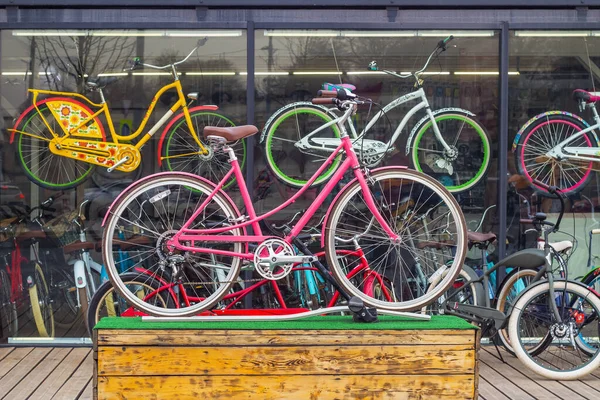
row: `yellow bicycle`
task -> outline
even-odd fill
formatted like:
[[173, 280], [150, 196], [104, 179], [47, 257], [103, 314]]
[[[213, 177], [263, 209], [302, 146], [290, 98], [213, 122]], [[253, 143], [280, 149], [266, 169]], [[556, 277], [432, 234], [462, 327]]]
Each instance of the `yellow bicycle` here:
[[[134, 171], [139, 167], [142, 159], [140, 150], [167, 121], [158, 144], [158, 163], [164, 170], [188, 172], [218, 182], [230, 168], [226, 154], [217, 154], [200, 139], [204, 126], [235, 126], [231, 120], [217, 112], [218, 106], [208, 105], [189, 107], [192, 101], [196, 101], [199, 93], [187, 93], [190, 103], [186, 101], [176, 67], [189, 59], [199, 46], [197, 46], [182, 60], [162, 67], [144, 63], [136, 57], [127, 72], [141, 66], [171, 72], [173, 81], [157, 91], [138, 129], [129, 135], [119, 135], [115, 131], [109, 109], [101, 89], [118, 79], [114, 77], [89, 78], [86, 83], [87, 90], [99, 93], [100, 103], [95, 103], [80, 93], [30, 89], [33, 104], [19, 116], [11, 132], [10, 143], [16, 142], [19, 160], [28, 178], [38, 185], [50, 189], [61, 190], [77, 186], [88, 178], [95, 166], [103, 167], [109, 172], [116, 170], [126, 172]], [[149, 129], [144, 129], [162, 93], [175, 88], [178, 101]], [[234, 145], [241, 156], [241, 162], [245, 163], [245, 144], [242, 140]], [[108, 139], [100, 115], [105, 117], [110, 133]], [[38, 101], [39, 94], [53, 96]], [[135, 144], [129, 142], [141, 137]]]

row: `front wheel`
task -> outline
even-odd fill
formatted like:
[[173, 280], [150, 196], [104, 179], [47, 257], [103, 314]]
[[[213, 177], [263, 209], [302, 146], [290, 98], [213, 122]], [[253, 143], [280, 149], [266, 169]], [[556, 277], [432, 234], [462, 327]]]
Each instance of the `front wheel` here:
[[[463, 265], [459, 274], [451, 287], [428, 308], [423, 308], [422, 313], [443, 314], [447, 304], [452, 304], [456, 303], [480, 306], [485, 306], [485, 299], [486, 293], [481, 282], [475, 282], [479, 277], [475, 271], [467, 265]], [[437, 282], [432, 282], [431, 288], [436, 288]], [[448, 274], [446, 270], [440, 278]]]
[[[177, 250], [168, 247], [168, 243], [189, 219], [189, 229], [215, 229], [228, 227], [240, 216], [232, 200], [219, 190], [209, 199], [215, 187], [201, 179], [182, 174], [170, 173], [143, 180], [128, 188], [111, 207], [104, 229], [102, 248], [104, 262], [108, 275], [116, 290], [132, 306], [148, 314], [158, 316], [189, 316], [210, 308], [224, 296], [236, 280], [241, 267], [241, 258], [223, 252], [243, 253], [242, 242], [226, 241], [213, 242], [185, 241], [184, 246], [215, 250], [215, 253]], [[173, 308], [163, 308], [141, 299], [129, 290], [120, 273], [135, 272], [138, 267], [146, 268], [147, 280], [158, 280], [171, 289], [177, 300]], [[243, 236], [242, 228], [236, 228], [219, 235], [233, 238]], [[193, 215], [201, 206], [201, 210], [192, 221]], [[123, 260], [122, 253], [127, 250], [127, 258]], [[133, 266], [129, 260], [136, 260]]]
[[[373, 211], [369, 208], [360, 184], [355, 180], [343, 188], [329, 212], [325, 230], [325, 249], [328, 263], [334, 276], [347, 292], [362, 299], [366, 304], [383, 309], [401, 311], [415, 311], [435, 301], [455, 280], [459, 273], [466, 254], [467, 236], [466, 224], [458, 203], [440, 183], [419, 172], [402, 168], [386, 168], [372, 172], [368, 181], [368, 195], [372, 196], [377, 210], [398, 239], [391, 238], [374, 216]], [[388, 297], [365, 293], [365, 283], [375, 274], [390, 280], [394, 296]], [[363, 250], [366, 265], [344, 254], [356, 254], [357, 247]], [[438, 281], [436, 287], [430, 287], [429, 281]], [[436, 279], [440, 274], [445, 274], [443, 279]]]
[[455, 193], [467, 190], [478, 184], [485, 174], [489, 165], [491, 152], [488, 134], [483, 126], [471, 116], [453, 111], [436, 113], [434, 118], [442, 136], [450, 148], [445, 149], [435, 135], [432, 121], [428, 118], [421, 126], [416, 128], [416, 135], [414, 140], [407, 150], [411, 151], [413, 164], [416, 170], [423, 172], [433, 177], [443, 184], [450, 192]]
[[[572, 380], [581, 378], [597, 369], [600, 365], [600, 354], [598, 341], [599, 331], [598, 317], [600, 310], [600, 299], [589, 289], [574, 282], [562, 281], [554, 283], [555, 296], [550, 296], [550, 284], [546, 281], [526, 290], [515, 304], [508, 325], [509, 336], [516, 355], [531, 370], [544, 377], [554, 380]], [[593, 354], [582, 351], [576, 343], [576, 338], [580, 335], [588, 344], [593, 344], [596, 350]], [[534, 355], [527, 351], [531, 346], [544, 341], [543, 348]], [[552, 302], [556, 304], [559, 314], [559, 319], [552, 310]]]
[[[164, 170], [186, 172], [201, 176], [217, 184], [231, 168], [227, 153], [221, 151], [215, 152], [206, 141], [203, 136], [203, 131], [206, 126], [225, 127], [232, 127], [236, 125], [228, 118], [215, 112], [203, 110], [190, 111], [190, 118], [195, 132], [208, 153], [204, 155], [192, 135], [191, 130], [184, 117], [177, 118], [175, 123], [169, 127], [165, 137], [165, 141], [159, 150], [161, 154], [160, 162]], [[246, 155], [245, 140], [240, 140], [234, 143], [230, 144], [239, 160], [240, 168], [244, 167]], [[234, 177], [226, 183], [225, 189], [234, 182]]]

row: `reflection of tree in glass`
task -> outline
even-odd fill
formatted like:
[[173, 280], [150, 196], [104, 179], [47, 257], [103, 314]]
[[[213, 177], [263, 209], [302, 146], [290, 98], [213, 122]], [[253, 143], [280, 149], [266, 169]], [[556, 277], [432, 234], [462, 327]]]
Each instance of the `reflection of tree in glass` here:
[[[246, 86], [241, 84], [237, 76], [219, 75], [187, 75], [181, 82], [185, 93], [194, 92], [199, 92], [197, 104], [212, 104], [222, 106], [232, 103], [237, 103], [239, 99], [236, 92], [241, 89], [244, 95], [242, 96], [245, 103], [245, 96]], [[191, 72], [197, 73], [226, 72], [235, 72], [235, 65], [233, 61], [222, 57], [207, 59], [203, 59], [199, 49], [196, 58], [191, 58], [185, 63], [181, 64], [176, 67], [178, 72], [182, 73]], [[162, 52], [161, 55], [155, 58], [152, 63], [160, 66], [169, 64], [180, 60], [187, 55], [187, 48], [184, 54], [176, 50], [170, 49]], [[160, 99], [166, 103], [171, 104], [177, 94], [173, 92]], [[173, 82], [171, 76], [160, 76], [160, 86]]]
[[86, 75], [92, 77], [100, 73], [120, 71], [133, 54], [135, 50], [136, 38], [123, 36], [48, 36], [32, 38], [30, 43], [35, 50], [36, 57], [39, 61], [40, 82], [48, 86], [50, 90], [75, 90], [79, 92], [83, 91]]
[[[325, 37], [309, 37], [295, 37], [274, 39], [270, 37], [268, 44], [260, 49], [264, 53], [259, 57], [266, 62], [268, 71], [290, 71], [294, 72], [309, 71], [336, 71], [337, 69], [332, 47], [332, 39]], [[283, 97], [285, 101], [281, 104], [296, 101], [308, 100], [313, 97], [320, 84], [304, 75], [301, 79], [290, 79], [290, 76], [268, 76], [257, 81], [256, 92], [273, 100]], [[345, 46], [342, 41], [334, 40], [335, 51], [337, 56], [344, 53]], [[323, 78], [317, 79], [331, 79], [331, 77]]]

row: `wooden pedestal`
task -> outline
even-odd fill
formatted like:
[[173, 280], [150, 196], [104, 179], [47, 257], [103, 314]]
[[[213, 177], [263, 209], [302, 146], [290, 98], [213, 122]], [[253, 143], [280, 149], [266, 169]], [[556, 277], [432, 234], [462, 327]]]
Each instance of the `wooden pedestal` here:
[[[310, 329], [256, 329], [261, 323], [248, 324], [248, 329], [217, 329], [213, 323], [196, 323], [195, 329], [170, 329], [168, 324], [154, 324], [146, 328], [140, 320], [138, 329], [118, 329], [118, 324], [106, 328], [101, 325], [95, 332], [94, 351], [97, 362], [94, 375], [95, 395], [99, 399], [315, 399], [468, 399], [477, 398], [478, 369], [477, 365], [478, 331], [474, 329], [426, 329], [428, 322], [422, 322], [423, 328], [406, 330], [386, 329], [387, 320], [373, 325], [379, 329], [348, 330]], [[339, 317], [319, 317], [326, 320]]]

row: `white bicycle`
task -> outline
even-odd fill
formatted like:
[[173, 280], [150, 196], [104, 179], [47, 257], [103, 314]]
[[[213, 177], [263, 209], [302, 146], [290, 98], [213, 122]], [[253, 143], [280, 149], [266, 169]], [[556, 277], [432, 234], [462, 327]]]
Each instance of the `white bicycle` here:
[[[488, 167], [491, 152], [488, 134], [472, 112], [464, 109], [452, 107], [432, 111], [424, 90], [421, 77], [431, 62], [446, 50], [447, 43], [454, 38], [451, 36], [439, 42], [420, 70], [403, 75], [385, 69], [381, 72], [403, 79], [414, 77], [417, 90], [397, 98], [383, 108], [370, 119], [359, 134], [351, 120], [347, 122], [353, 145], [361, 161], [369, 167], [378, 166], [386, 156], [395, 151], [395, 143], [411, 118], [420, 110], [425, 110], [426, 115], [416, 123], [410, 133], [406, 144], [405, 155], [410, 156], [415, 169], [433, 176], [451, 192], [460, 192], [470, 189], [482, 179]], [[303, 187], [324, 161], [340, 144], [340, 131], [335, 121], [338, 117], [335, 109], [308, 102], [295, 102], [276, 111], [265, 124], [260, 140], [265, 146], [267, 164], [278, 179], [290, 186], [298, 188]], [[366, 134], [391, 110], [413, 100], [419, 101], [405, 115], [387, 143], [379, 140], [365, 138]], [[341, 164], [341, 153], [326, 170], [315, 180], [314, 185], [318, 185], [328, 180]], [[325, 84], [320, 94], [332, 97], [337, 90], [354, 91], [354, 86], [346, 84], [340, 85]], [[377, 63], [373, 61], [369, 66], [370, 71], [378, 71]]]
[[[550, 111], [542, 113], [534, 117], [521, 127], [514, 140], [513, 147], [519, 172], [527, 177], [530, 182], [539, 181], [549, 186], [561, 187], [564, 194], [569, 195], [574, 194], [583, 189], [593, 176], [593, 172], [598, 169], [597, 164], [600, 160], [600, 141], [596, 132], [600, 127], [600, 117], [595, 106], [595, 102], [600, 101], [600, 93], [588, 92], [577, 88], [573, 93], [573, 97], [578, 102], [580, 113], [589, 108], [592, 112], [595, 123], [591, 125], [579, 116], [565, 111]], [[531, 183], [532, 187], [543, 194], [547, 194], [547, 190], [542, 186]]]

